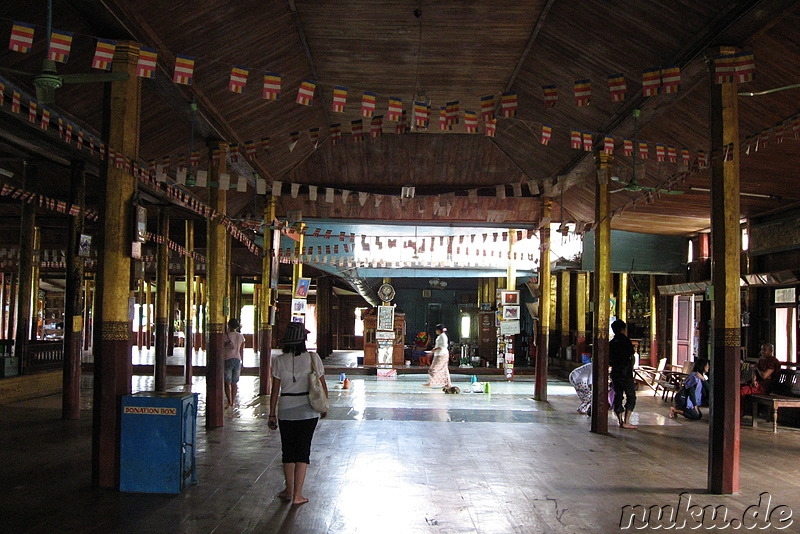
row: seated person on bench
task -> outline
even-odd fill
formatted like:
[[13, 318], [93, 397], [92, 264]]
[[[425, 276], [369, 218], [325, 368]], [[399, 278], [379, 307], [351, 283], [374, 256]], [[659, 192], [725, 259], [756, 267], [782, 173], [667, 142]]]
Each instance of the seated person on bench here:
[[746, 383], [741, 385], [740, 392], [741, 397], [753, 394], [770, 394], [776, 381], [781, 363], [774, 355], [774, 346], [770, 343], [763, 343], [761, 347], [760, 357], [755, 366], [752, 379]]

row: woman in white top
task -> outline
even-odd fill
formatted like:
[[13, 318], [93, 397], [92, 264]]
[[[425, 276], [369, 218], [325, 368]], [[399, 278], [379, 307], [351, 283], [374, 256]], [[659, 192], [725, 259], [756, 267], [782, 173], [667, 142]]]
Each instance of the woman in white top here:
[[283, 353], [274, 359], [272, 365], [272, 381], [268, 425], [270, 429], [280, 428], [282, 459], [285, 478], [285, 488], [278, 495], [281, 499], [290, 500], [295, 506], [309, 502], [302, 494], [305, 477], [310, 458], [311, 441], [320, 416], [325, 417], [325, 413], [321, 414], [312, 408], [309, 401], [308, 377], [314, 368], [327, 396], [327, 386], [325, 381], [323, 365], [319, 356], [306, 350], [305, 340], [307, 332], [302, 324], [293, 322], [288, 325], [283, 341]]
[[225, 363], [224, 366], [224, 385], [227, 403], [225, 407], [231, 407], [233, 404], [238, 392], [238, 383], [243, 362], [243, 353], [245, 342], [244, 336], [240, 333], [241, 325], [237, 319], [233, 318], [228, 321], [228, 330], [224, 344]]
[[423, 385], [427, 386], [438, 386], [451, 387], [451, 380], [448, 367], [449, 361], [449, 355], [447, 329], [443, 324], [438, 324], [435, 329], [437, 336], [434, 348], [432, 352], [433, 360], [429, 368], [429, 382]]

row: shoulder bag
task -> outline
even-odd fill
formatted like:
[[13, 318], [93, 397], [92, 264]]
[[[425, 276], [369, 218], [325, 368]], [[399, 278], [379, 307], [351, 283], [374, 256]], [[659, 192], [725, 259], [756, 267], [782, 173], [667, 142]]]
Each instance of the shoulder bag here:
[[329, 400], [318, 375], [316, 360], [313, 354], [309, 353], [309, 355], [311, 362], [311, 371], [308, 376], [309, 401], [312, 408], [319, 413], [324, 413], [328, 411], [329, 407]]

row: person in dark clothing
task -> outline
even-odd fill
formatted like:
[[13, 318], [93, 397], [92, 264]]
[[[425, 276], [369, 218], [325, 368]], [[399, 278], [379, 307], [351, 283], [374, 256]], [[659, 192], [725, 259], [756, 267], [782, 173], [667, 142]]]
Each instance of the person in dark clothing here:
[[[615, 337], [609, 342], [609, 361], [611, 368], [610, 375], [614, 392], [614, 411], [618, 418], [620, 428], [628, 429], [636, 429], [637, 427], [629, 422], [630, 416], [636, 405], [636, 384], [633, 376], [634, 356], [635, 351], [632, 343], [626, 335], [626, 323], [621, 320], [617, 320], [610, 324]], [[623, 393], [625, 397], [625, 402], [623, 406]]]

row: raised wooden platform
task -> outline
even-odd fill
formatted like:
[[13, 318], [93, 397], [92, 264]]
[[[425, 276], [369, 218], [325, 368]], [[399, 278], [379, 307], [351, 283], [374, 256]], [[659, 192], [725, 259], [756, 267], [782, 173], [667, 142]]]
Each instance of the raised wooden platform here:
[[62, 371], [52, 371], [43, 373], [33, 374], [0, 379], [0, 404], [9, 404], [15, 402], [56, 394], [62, 391]]

